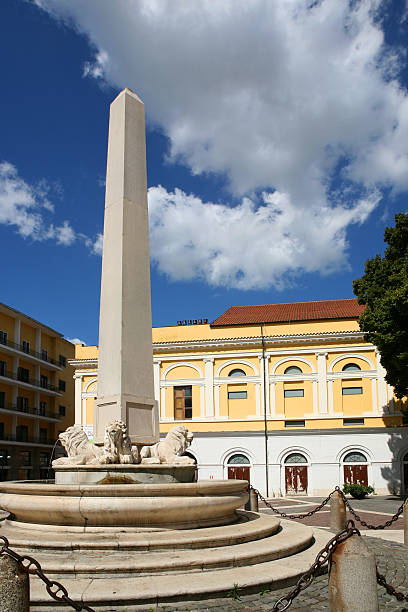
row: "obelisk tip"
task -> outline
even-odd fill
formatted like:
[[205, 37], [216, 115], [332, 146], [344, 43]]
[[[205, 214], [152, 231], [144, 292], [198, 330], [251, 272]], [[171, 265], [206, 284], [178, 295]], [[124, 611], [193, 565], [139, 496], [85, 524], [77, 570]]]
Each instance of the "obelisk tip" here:
[[113, 102], [114, 102], [119, 98], [124, 95], [129, 95], [140, 103], [143, 104], [143, 102], [139, 97], [134, 91], [127, 87], [126, 87], [120, 91], [120, 92], [116, 97]]

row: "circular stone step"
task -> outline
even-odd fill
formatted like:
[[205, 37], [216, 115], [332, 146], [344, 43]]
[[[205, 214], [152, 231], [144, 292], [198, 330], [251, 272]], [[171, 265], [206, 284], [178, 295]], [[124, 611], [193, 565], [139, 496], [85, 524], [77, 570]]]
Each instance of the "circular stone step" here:
[[119, 529], [108, 531], [104, 533], [97, 532], [93, 534], [85, 533], [67, 533], [63, 531], [49, 533], [44, 530], [28, 528], [27, 524], [14, 521], [4, 521], [0, 533], [8, 538], [12, 547], [25, 549], [30, 551], [41, 550], [53, 550], [57, 551], [76, 550], [103, 550], [110, 549], [144, 551], [190, 549], [198, 549], [213, 546], [223, 546], [257, 540], [270, 536], [278, 531], [280, 522], [277, 518], [246, 511], [237, 511], [238, 519], [236, 523], [228, 525], [190, 530], [174, 530], [163, 532], [135, 532], [130, 529]]
[[[70, 597], [75, 601], [82, 601], [97, 608], [98, 612], [107, 612], [113, 608], [124, 608], [128, 612], [132, 612], [141, 606], [145, 609], [151, 606], [163, 606], [167, 603], [182, 601], [202, 600], [204, 598], [221, 596], [225, 597], [230, 590], [237, 588], [245, 592], [258, 592], [263, 588], [274, 590], [291, 586], [298, 580], [299, 576], [309, 569], [319, 552], [327, 543], [333, 534], [314, 528], [311, 546], [300, 552], [287, 557], [253, 565], [186, 573], [162, 575], [158, 581], [157, 575], [131, 576], [122, 577], [101, 575], [98, 579], [65, 574], [53, 576], [67, 588]], [[57, 609], [66, 610], [72, 609], [51, 600], [43, 583], [35, 577], [30, 584], [31, 612], [51, 612]], [[284, 531], [288, 521], [282, 521]]]

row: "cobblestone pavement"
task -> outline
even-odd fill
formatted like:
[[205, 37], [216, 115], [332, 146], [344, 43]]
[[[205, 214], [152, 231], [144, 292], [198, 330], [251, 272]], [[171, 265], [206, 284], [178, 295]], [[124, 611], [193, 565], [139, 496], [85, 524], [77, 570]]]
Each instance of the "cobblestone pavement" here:
[[[288, 592], [291, 587], [272, 592], [265, 590], [255, 594], [246, 595], [240, 593], [239, 588], [236, 594], [240, 599], [234, 599], [232, 592], [230, 597], [204, 600], [191, 602], [161, 604], [144, 608], [139, 608], [139, 612], [233, 612], [258, 612], [269, 611], [277, 600]], [[374, 551], [376, 556], [378, 569], [386, 578], [387, 582], [392, 584], [397, 590], [408, 593], [408, 548], [400, 544], [368, 537], [363, 537], [369, 549]], [[328, 578], [326, 574], [316, 578], [311, 585], [296, 598], [290, 608], [290, 612], [320, 612], [329, 610], [328, 599]], [[408, 603], [401, 603], [387, 593], [382, 587], [378, 587], [379, 604], [381, 612], [408, 612]], [[126, 606], [112, 609], [112, 612], [126, 612]]]

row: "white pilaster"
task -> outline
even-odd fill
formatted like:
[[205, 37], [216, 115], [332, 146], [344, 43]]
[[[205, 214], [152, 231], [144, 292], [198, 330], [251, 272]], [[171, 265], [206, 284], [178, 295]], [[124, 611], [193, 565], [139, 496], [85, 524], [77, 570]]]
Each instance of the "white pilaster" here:
[[220, 416], [220, 385], [215, 383], [214, 388], [214, 394], [215, 414], [215, 418], [219, 418]]
[[75, 382], [75, 425], [83, 425], [82, 418], [82, 382], [83, 378], [81, 374], [75, 374], [73, 378], [74, 378]]
[[213, 417], [214, 415], [214, 358], [204, 358], [205, 368], [205, 417]]
[[319, 352], [321, 351], [315, 353], [317, 358], [318, 370], [318, 386], [319, 408], [319, 414], [327, 414], [328, 410], [327, 401], [327, 373], [326, 362], [327, 352]]
[[265, 355], [264, 365], [265, 379], [266, 383], [265, 392], [265, 399], [266, 405], [265, 409], [267, 415], [270, 415], [270, 397], [269, 393], [270, 389], [269, 384], [269, 355]]
[[329, 412], [330, 414], [334, 414], [334, 405], [333, 386], [333, 380], [328, 380], [327, 384], [328, 390], [328, 406]]
[[[160, 418], [164, 419], [165, 418], [166, 418], [166, 387], [162, 387], [160, 390]], [[174, 414], [172, 416], [174, 419]], [[169, 416], [167, 418], [170, 418], [170, 414]]]
[[261, 387], [260, 383], [255, 383], [255, 390], [256, 410], [256, 416], [260, 417], [262, 416], [261, 411]]
[[200, 417], [203, 418], [204, 418], [206, 409], [205, 402], [205, 387], [204, 385], [200, 385], [199, 390], [200, 388]]
[[376, 355], [378, 378], [378, 409], [380, 413], [384, 412], [388, 412], [387, 397], [387, 384], [385, 379], [386, 371], [382, 365], [380, 359], [380, 355], [379, 351], [376, 351]]
[[36, 352], [41, 354], [41, 342], [42, 336], [41, 329], [39, 328], [36, 329], [35, 338], [35, 348]]
[[160, 370], [161, 360], [155, 360], [153, 364], [154, 382], [154, 393], [155, 399], [158, 403], [159, 407], [159, 413], [160, 411]]
[[270, 403], [271, 415], [273, 418], [276, 414], [276, 384], [277, 383], [273, 382], [270, 385]]
[[372, 380], [371, 378], [372, 390], [372, 409], [373, 413], [377, 413], [378, 412], [377, 395], [377, 379], [373, 378]]
[[14, 341], [16, 344], [20, 344], [21, 342], [21, 323], [20, 319], [15, 319], [14, 324]]

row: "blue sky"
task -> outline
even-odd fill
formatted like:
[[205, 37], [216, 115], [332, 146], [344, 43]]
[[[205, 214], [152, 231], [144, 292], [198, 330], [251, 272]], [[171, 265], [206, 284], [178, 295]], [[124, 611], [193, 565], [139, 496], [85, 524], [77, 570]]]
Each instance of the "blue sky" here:
[[0, 121], [0, 249], [2, 278], [0, 300], [61, 331], [67, 337], [97, 343], [104, 191], [109, 103], [124, 85], [134, 89], [145, 102], [147, 115], [147, 153], [152, 263], [151, 269], [153, 325], [173, 325], [180, 319], [208, 317], [211, 321], [231, 305], [298, 301], [352, 297], [352, 280], [361, 276], [366, 259], [384, 250], [383, 232], [397, 211], [407, 212], [408, 168], [408, 75], [406, 49], [408, 22], [406, 2], [328, 0], [313, 4], [294, 0], [225, 0], [192, 2], [188, 0], [36, 0], [2, 0], [0, 7], [1, 106]]

